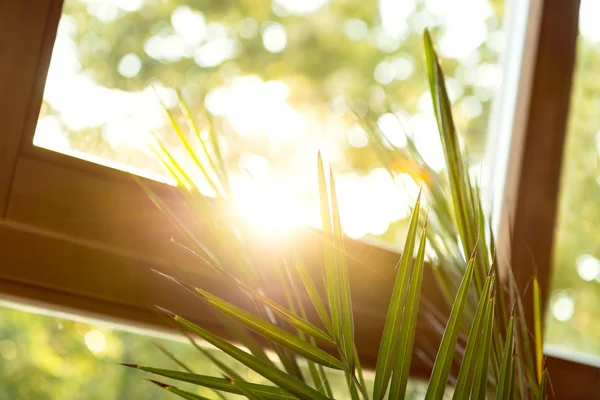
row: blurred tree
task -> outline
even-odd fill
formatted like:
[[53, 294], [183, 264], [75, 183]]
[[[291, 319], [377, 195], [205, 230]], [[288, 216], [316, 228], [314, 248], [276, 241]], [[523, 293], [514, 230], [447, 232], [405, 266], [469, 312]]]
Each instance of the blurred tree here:
[[563, 158], [560, 197], [554, 253], [554, 267], [552, 281], [552, 294], [548, 308], [546, 338], [547, 342], [590, 356], [600, 356], [600, 343], [597, 338], [600, 327], [600, 237], [600, 209], [597, 204], [600, 197], [600, 113], [600, 85], [595, 77], [600, 67], [600, 42], [582, 34], [578, 42], [577, 59], [573, 83], [569, 122]]
[[[404, 131], [389, 111], [394, 112], [423, 151], [441, 167], [439, 146], [423, 69], [421, 35], [424, 28], [429, 27], [439, 43], [459, 129], [474, 165], [481, 159], [484, 152], [491, 98], [500, 81], [499, 55], [505, 45], [502, 28], [503, 0], [448, 1], [414, 0], [395, 1], [325, 0], [194, 0], [110, 0], [66, 0], [49, 81], [56, 84], [59, 97], [47, 85], [43, 115], [58, 115], [70, 149], [154, 172], [162, 171], [140, 142], [123, 144], [125, 136], [140, 128], [141, 122], [123, 123], [130, 115], [156, 112], [149, 109], [125, 112], [117, 124], [110, 118], [114, 111], [106, 111], [109, 95], [132, 94], [122, 107], [139, 100], [132, 96], [154, 85], [167, 106], [173, 106], [168, 88], [180, 88], [203, 127], [205, 118], [199, 105], [203, 102], [216, 120], [223, 138], [226, 161], [232, 173], [261, 172], [266, 168], [282, 180], [293, 180], [297, 197], [314, 198], [314, 157], [319, 148], [338, 173], [355, 171], [365, 176], [380, 164], [350, 113], [373, 116], [393, 143], [403, 146]], [[387, 217], [388, 229], [363, 230], [359, 236], [372, 235], [396, 243], [403, 223]], [[70, 63], [74, 75], [82, 78], [74, 86], [96, 86], [96, 92], [71, 89], [52, 73]], [[72, 52], [71, 62], [62, 64], [62, 54]], [[71, 117], [75, 109], [79, 111], [79, 118]], [[168, 131], [166, 124], [154, 130]]]

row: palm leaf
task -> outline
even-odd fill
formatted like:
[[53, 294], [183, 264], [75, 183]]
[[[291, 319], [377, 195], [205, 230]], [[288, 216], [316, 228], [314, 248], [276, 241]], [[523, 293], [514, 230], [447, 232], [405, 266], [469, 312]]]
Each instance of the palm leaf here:
[[[261, 294], [250, 286], [229, 274], [227, 276], [229, 277], [239, 286], [245, 291], [261, 302], [267, 307], [276, 313], [284, 320], [296, 328], [310, 336], [323, 342], [330, 345], [335, 346], [333, 338], [311, 323], [305, 318], [300, 317], [292, 311], [286, 309], [280, 305]], [[201, 289], [193, 288], [197, 291], [202, 294]]]
[[[473, 200], [473, 190], [464, 164], [452, 115], [451, 105], [446, 88], [444, 75], [429, 32], [426, 28], [424, 35], [424, 47], [429, 84], [434, 111], [446, 160], [446, 165], [448, 170], [449, 184], [454, 210], [454, 219], [460, 235], [464, 253], [469, 254], [476, 244], [479, 230], [478, 225], [477, 212]], [[475, 283], [478, 291], [482, 289], [484, 273], [486, 273], [486, 264], [479, 261], [475, 271]], [[479, 257], [485, 256], [482, 253]], [[484, 221], [479, 221], [480, 225]]]
[[213, 118], [209, 111], [204, 107], [204, 111], [207, 121], [209, 138], [211, 145], [218, 167], [216, 169], [219, 173], [221, 184], [225, 189], [226, 193], [231, 194], [231, 188], [229, 179], [223, 158], [218, 140], [218, 134], [215, 127]]
[[217, 195], [222, 193], [216, 183], [210, 175], [209, 170], [207, 170], [203, 162], [199, 159], [197, 154], [195, 150], [183, 131], [182, 128], [176, 120], [172, 112], [168, 108], [163, 105], [163, 109], [166, 114], [173, 129], [180, 141], [187, 154], [191, 159], [196, 167], [200, 170], [205, 180]]
[[542, 379], [540, 385], [540, 389], [538, 393], [537, 399], [540, 400], [545, 400], [546, 398], [546, 391], [547, 381], [548, 375], [547, 370], [544, 370], [542, 374]]
[[[170, 317], [187, 329], [193, 332], [205, 340], [267, 379], [274, 383], [283, 389], [303, 399], [319, 399], [324, 400], [328, 398], [295, 377], [289, 375], [273, 366], [242, 350], [204, 329], [177, 315], [166, 310], [161, 309]], [[337, 361], [338, 365], [342, 363]]]
[[320, 204], [321, 222], [323, 233], [325, 238], [324, 243], [326, 282], [327, 295], [332, 322], [333, 335], [334, 339], [339, 340], [341, 333], [341, 315], [339, 297], [340, 299], [338, 274], [334, 250], [331, 241], [333, 234], [332, 221], [330, 213], [330, 204], [325, 175], [322, 157], [320, 153], [318, 155], [318, 181]]
[[463, 357], [453, 397], [455, 400], [463, 399], [472, 386], [473, 378], [473, 374], [476, 364], [474, 361], [478, 354], [482, 354], [484, 349], [480, 346], [483, 339], [481, 333], [486, 316], [484, 314], [488, 308], [487, 304], [489, 301], [489, 292], [492, 280], [492, 276], [488, 276], [481, 294], [475, 317], [468, 335], [467, 345]]
[[448, 322], [443, 335], [441, 344], [437, 354], [425, 398], [427, 400], [437, 400], [442, 399], [446, 388], [449, 371], [451, 366], [457, 340], [461, 325], [464, 309], [467, 302], [469, 290], [471, 283], [475, 262], [476, 251], [477, 247], [475, 247], [468, 264], [449, 316]]
[[423, 229], [416, 259], [414, 264], [408, 296], [402, 321], [401, 329], [397, 347], [398, 349], [398, 354], [393, 372], [390, 390], [391, 397], [402, 399], [404, 398], [407, 386], [416, 327], [419, 304], [424, 265], [424, 260], [427, 238], [427, 218], [426, 220]]
[[193, 370], [190, 368], [171, 352], [168, 350], [158, 342], [153, 340], [152, 343], [156, 348], [164, 354], [175, 363], [188, 372], [193, 373]]
[[312, 303], [315, 310], [329, 333], [332, 334], [332, 322], [314, 282], [304, 264], [300, 260], [296, 260], [295, 267], [298, 274]]
[[295, 400], [297, 397], [285, 391], [278, 387], [250, 383], [239, 381], [189, 373], [136, 365], [137, 364], [122, 364], [122, 365], [183, 382], [185, 382], [204, 387], [229, 393], [243, 395], [239, 388], [241, 385], [246, 389], [258, 395], [265, 400]]
[[393, 356], [395, 353], [395, 348], [400, 330], [403, 303], [408, 287], [408, 283], [409, 265], [412, 261], [419, 214], [421, 193], [420, 192], [410, 219], [408, 232], [401, 258], [397, 267], [397, 273], [391, 300], [387, 314], [376, 364], [376, 373], [374, 383], [373, 396], [373, 400], [381, 400], [385, 395], [389, 382], [393, 367]]
[[[329, 397], [333, 399], [333, 395], [328, 378], [324, 370], [322, 365], [308, 361], [308, 366], [315, 388]], [[301, 316], [306, 320], [308, 319], [304, 307], [298, 288], [291, 276], [291, 272], [286, 262], [285, 267], [295, 300]], [[301, 339], [306, 340], [306, 335], [300, 330], [298, 330], [298, 334]], [[315, 339], [309, 335], [308, 339], [312, 345], [316, 345]], [[291, 308], [294, 309], [294, 302], [290, 301]]]
[[160, 382], [153, 380], [148, 380], [152, 383], [187, 400], [211, 400], [207, 398], [190, 392], [179, 389], [176, 387]]
[[507, 337], [505, 342], [504, 351], [501, 367], [500, 375], [497, 386], [496, 395], [496, 399], [500, 400], [509, 399], [511, 394], [510, 387], [512, 377], [511, 372], [511, 365], [513, 361], [514, 331], [514, 317], [510, 317], [507, 333]]
[[257, 317], [251, 313], [203, 290], [198, 288], [192, 289], [204, 300], [213, 307], [252, 330], [280, 345], [291, 350], [295, 353], [315, 362], [332, 368], [343, 369], [346, 367], [342, 362], [323, 350], [306, 342], [277, 326]]
[[180, 108], [188, 124], [189, 129], [194, 134], [202, 149], [204, 158], [206, 158], [209, 165], [208, 171], [212, 171], [217, 175], [217, 179], [220, 179], [214, 184], [220, 186], [224, 179], [222, 171], [218, 168], [206, 145], [204, 138], [203, 138], [200, 130], [197, 125], [195, 118], [193, 117], [188, 105], [184, 100], [180, 91], [177, 91], [178, 100]]
[[[222, 373], [234, 379], [240, 381], [245, 380], [233, 369], [213, 355], [211, 352], [203, 348], [197, 344], [195, 340], [187, 330], [182, 330], [192, 345], [202, 354], [221, 370]], [[191, 370], [187, 372], [192, 372]]]
[[353, 374], [354, 366], [354, 324], [350, 289], [350, 285], [346, 263], [344, 244], [334, 177], [330, 168], [330, 184], [331, 210], [335, 249], [335, 259], [338, 278], [338, 292], [340, 295], [340, 306], [342, 337], [341, 347], [343, 352], [344, 357], [349, 366], [350, 373]]
[[492, 296], [487, 303], [485, 313], [485, 317], [483, 325], [482, 337], [481, 350], [477, 352], [477, 357], [473, 379], [473, 384], [471, 390], [471, 398], [483, 400], [486, 396], [488, 377], [488, 370], [490, 350], [492, 343], [492, 336], [494, 320], [494, 315], [495, 309], [494, 304], [495, 300]]

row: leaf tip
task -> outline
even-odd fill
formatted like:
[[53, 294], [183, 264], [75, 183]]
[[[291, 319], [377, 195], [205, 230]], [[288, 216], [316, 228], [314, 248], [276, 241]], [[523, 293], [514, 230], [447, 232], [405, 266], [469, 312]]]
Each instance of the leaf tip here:
[[140, 365], [136, 364], [126, 363], [118, 363], [119, 365], [127, 367], [136, 369], [140, 369]]
[[172, 280], [174, 280], [174, 278], [169, 275], [166, 274], [156, 269], [152, 268], [151, 267], [151, 271], [157, 274]]
[[335, 186], [335, 182], [333, 170], [332, 170], [330, 166], [329, 170], [330, 184], [331, 187], [333, 187]]
[[429, 28], [425, 27], [423, 32], [423, 36], [426, 46], [432, 46], [432, 41], [431, 34]]
[[150, 379], [148, 379], [148, 381], [164, 389], [168, 390], [172, 388], [173, 387], [169, 385], [161, 382]]
[[155, 307], [173, 319], [177, 319], [177, 315], [174, 313], [160, 306], [156, 305], [155, 306]]

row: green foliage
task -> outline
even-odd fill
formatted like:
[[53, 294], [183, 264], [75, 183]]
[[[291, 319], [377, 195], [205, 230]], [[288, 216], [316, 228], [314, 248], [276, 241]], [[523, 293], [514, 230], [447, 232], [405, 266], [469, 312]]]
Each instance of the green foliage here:
[[[524, 324], [511, 315], [507, 323], [503, 318], [509, 305], [494, 298], [506, 289], [500, 283], [492, 252], [495, 245], [486, 229], [478, 187], [471, 184], [460, 148], [442, 68], [429, 32], [425, 30], [424, 39], [427, 73], [433, 106], [446, 159], [446, 171], [438, 174], [422, 162], [416, 152], [413, 159], [430, 175], [424, 186], [425, 195], [434, 199], [430, 213], [437, 223], [420, 225], [421, 194], [414, 207], [390, 302], [376, 366], [373, 391], [369, 395], [354, 342], [353, 316], [334, 176], [330, 171], [328, 179], [322, 159], [319, 154], [317, 179], [319, 188], [324, 256], [326, 307], [308, 274], [302, 273], [301, 260], [291, 260], [298, 268], [327, 332], [323, 331], [307, 320], [299, 300], [285, 262], [277, 269], [287, 298], [287, 309], [274, 303], [254, 289], [264, 287], [263, 277], [245, 255], [247, 241], [234, 221], [226, 224], [211, 219], [202, 226], [213, 241], [197, 244], [202, 264], [209, 264], [230, 283], [232, 290], [251, 295], [250, 310], [245, 310], [205, 291], [171, 278], [231, 320], [227, 326], [233, 335], [253, 351], [249, 353], [187, 320], [166, 310], [165, 314], [191, 333], [203, 339], [268, 380], [272, 385], [255, 386], [231, 377], [212, 378], [192, 373], [132, 365], [128, 366], [184, 382], [243, 395], [251, 399], [273, 398], [274, 393], [305, 399], [332, 399], [331, 392], [320, 387], [328, 384], [328, 369], [341, 369], [345, 372], [350, 398], [358, 399], [404, 398], [410, 365], [427, 243], [435, 241], [442, 246], [432, 246], [444, 273], [439, 275], [442, 286], [450, 295], [451, 309], [434, 363], [425, 399], [438, 400], [445, 396], [460, 332], [468, 336], [454, 398], [484, 398], [488, 391], [495, 391], [498, 398], [526, 398], [543, 395], [547, 378], [540, 370], [543, 363], [536, 361], [537, 370], [528, 364], [525, 352], [515, 352], [517, 342], [529, 340], [517, 334], [528, 329], [516, 329], [514, 324]], [[195, 173], [182, 167], [159, 140], [156, 153], [173, 174], [199, 215], [209, 215], [214, 203], [205, 200], [193, 178]], [[204, 157], [212, 158], [212, 162], [194, 164], [206, 176], [218, 176], [215, 186], [227, 187], [225, 170], [211, 170], [222, 167], [215, 132], [202, 143]], [[249, 329], [271, 341], [280, 363], [269, 362], [250, 335], [239, 336], [244, 329]], [[369, 133], [377, 152], [385, 146], [385, 139], [376, 128]], [[304, 378], [298, 365], [300, 360], [311, 362], [312, 384]], [[316, 340], [334, 343], [335, 356], [316, 347]], [[182, 397], [195, 398], [173, 386], [154, 381], [157, 385]], [[296, 328], [296, 335], [284, 330], [279, 319], [272, 317], [270, 313], [276, 314]], [[525, 380], [516, 376], [518, 369], [539, 379]], [[381, 152], [381, 160], [392, 175], [397, 172], [387, 163], [386, 153]], [[180, 140], [187, 140], [180, 127], [173, 119], [174, 128]], [[510, 299], [517, 298], [516, 286], [510, 281]], [[539, 338], [536, 333], [536, 360], [540, 357]], [[239, 256], [225, 259], [222, 255], [233, 251]], [[226, 189], [219, 199], [228, 202]], [[451, 197], [446, 201], [443, 191], [450, 191]], [[539, 325], [539, 305], [534, 312]], [[413, 248], [419, 243], [416, 259]], [[190, 154], [195, 150], [184, 144]], [[374, 127], [367, 119], [365, 126]], [[460, 251], [447, 252], [450, 247]]]
[[395, 354], [396, 339], [399, 335], [405, 295], [408, 289], [408, 276], [410, 264], [412, 261], [420, 204], [420, 199], [419, 197], [414, 208], [404, 249], [399, 265], [391, 300], [387, 315], [378, 355], [373, 396], [374, 400], [379, 400], [385, 395], [393, 367], [393, 362]]
[[[597, 205], [600, 194], [599, 176], [600, 168], [598, 146], [598, 127], [600, 127], [600, 115], [597, 111], [600, 91], [600, 83], [593, 78], [600, 67], [600, 54], [597, 40], [587, 34], [582, 29], [578, 38], [568, 123], [563, 153], [555, 235], [552, 253], [552, 272], [544, 328], [544, 339], [546, 344], [558, 345], [570, 351], [577, 351], [584, 355], [600, 355], [600, 344], [597, 333], [600, 328], [600, 319], [597, 312], [600, 307], [600, 279], [584, 279], [577, 272], [583, 260], [600, 259], [600, 249], [598, 245], [600, 238], [600, 209]], [[574, 309], [570, 318], [566, 319], [554, 316], [553, 307], [560, 300], [573, 301]], [[589, 0], [582, 2], [582, 12], [585, 13], [586, 3], [590, 6], [596, 2]]]

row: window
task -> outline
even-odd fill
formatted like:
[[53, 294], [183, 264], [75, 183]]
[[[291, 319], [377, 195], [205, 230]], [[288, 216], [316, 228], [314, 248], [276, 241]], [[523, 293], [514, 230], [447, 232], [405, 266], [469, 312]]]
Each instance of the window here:
[[[158, 172], [139, 147], [127, 154], [114, 139], [103, 119], [77, 126], [77, 118], [92, 115], [89, 104], [80, 104], [44, 97], [46, 82], [51, 88], [54, 68], [46, 80], [56, 36], [77, 34], [67, 17], [61, 24], [62, 0], [11, 0], [0, 3], [0, 124], [3, 133], [0, 137], [0, 292], [4, 299], [155, 329], [165, 329], [147, 305], [160, 303], [208, 326], [213, 322], [202, 309], [192, 307], [164, 281], [149, 273], [150, 268], [165, 268], [195, 282], [201, 280], [212, 289], [220, 286], [210, 275], [185, 267], [186, 259], [168, 245], [170, 237], [178, 234], [123, 172], [68, 156], [74, 154], [85, 158]], [[568, 229], [561, 210], [556, 248], [553, 243], [563, 139], [567, 120], [580, 1], [534, 0], [510, 3], [513, 8], [526, 10], [511, 20], [525, 38], [517, 67], [509, 73], [515, 92], [502, 93], [503, 98], [514, 99], [514, 107], [499, 112], [512, 133], [501, 208], [498, 255], [512, 267], [520, 288], [524, 288], [536, 268], [544, 295], [548, 293], [551, 254], [554, 249], [557, 274], [563, 264], [570, 268], [570, 281], [581, 275], [572, 267], [582, 254], [596, 257], [593, 249], [583, 248], [559, 255]], [[245, 65], [238, 70], [224, 68], [238, 63], [242, 56], [218, 63], [223, 82], [211, 82], [215, 88], [225, 86], [225, 93], [231, 93], [234, 76], [262, 73], [252, 82], [275, 92], [284, 88], [277, 80], [288, 85], [285, 109], [299, 111], [314, 100], [318, 118], [336, 117], [338, 85], [356, 81], [337, 74], [325, 94], [312, 90], [300, 96], [294, 88], [311, 88], [311, 80], [292, 80], [277, 62], [294, 43], [295, 34], [286, 24], [301, 29], [309, 10], [315, 23], [339, 9], [345, 16], [362, 10], [370, 16], [338, 24], [335, 34], [358, 51], [366, 23], [368, 37], [379, 16], [378, 6], [389, 2], [301, 2], [312, 10], [294, 8], [293, 2], [280, 0], [265, 8], [269, 16], [252, 16], [259, 27], [254, 38], [239, 40], [242, 31], [249, 34], [258, 27], [247, 20], [240, 31], [239, 17], [228, 19], [229, 2], [223, 2], [222, 15], [203, 14], [207, 36], [210, 29], [229, 39], [255, 45], [270, 65]], [[145, 48], [128, 47], [128, 36], [120, 33], [114, 57], [95, 58], [106, 46], [92, 36], [77, 38], [75, 44], [86, 46], [89, 58], [74, 63], [92, 63], [74, 89], [81, 91], [95, 78], [104, 88], [101, 96], [116, 88], [140, 93], [147, 84], [142, 76], [153, 68], [165, 70], [179, 54], [163, 53], [151, 60]], [[350, 241], [350, 272], [363, 282], [365, 291], [358, 294], [357, 337], [363, 338], [358, 347], [368, 364], [377, 348], [381, 318], [376, 312], [390, 280], [385, 271], [391, 270], [398, 254], [358, 241]], [[348, 103], [359, 111], [365, 106], [356, 97], [368, 102], [382, 90], [389, 90], [400, 99], [416, 99], [414, 105], [400, 102], [394, 111], [420, 112], [418, 101], [422, 88], [416, 87], [414, 96], [400, 93], [418, 73], [417, 48], [407, 50], [407, 61], [414, 61], [412, 75], [401, 81], [408, 64], [384, 52], [389, 44], [383, 30], [383, 41], [376, 40], [373, 48], [380, 47], [364, 75], [373, 81], [361, 85]], [[502, 34], [494, 34], [504, 20], [501, 2], [492, 2], [478, 28], [486, 34], [486, 43], [477, 42], [481, 59], [463, 59], [464, 54], [447, 54], [450, 75], [460, 83], [477, 76], [460, 72], [463, 64], [497, 78], [498, 49], [502, 47]], [[571, 355], [549, 352], [547, 362], [557, 397], [591, 398], [600, 370], [580, 362], [565, 361]], [[479, 162], [486, 138], [475, 134], [486, 130], [491, 92], [467, 83], [456, 102], [467, 144], [477, 150], [472, 162]], [[121, 18], [139, 14], [153, 2], [79, 2], [67, 0], [65, 15], [120, 30], [137, 25], [119, 25]], [[333, 160], [339, 173], [372, 168], [370, 163], [360, 164], [360, 134], [349, 129], [350, 137], [334, 137], [330, 152], [341, 146], [355, 156]], [[455, 8], [430, 0], [418, 2], [409, 19], [413, 23], [445, 21]], [[149, 48], [151, 53], [175, 36], [171, 8], [157, 19], [157, 38]], [[327, 64], [344, 46], [332, 48], [318, 59], [303, 58], [293, 64], [313, 74], [311, 66]], [[168, 86], [182, 86], [183, 79], [196, 80], [193, 75], [165, 76], [157, 92], [169, 102]], [[148, 182], [172, 206], [182, 200], [165, 184]], [[572, 330], [570, 325], [551, 320], [550, 313], [547, 335], [551, 343], [559, 344], [556, 326]], [[423, 290], [436, 303], [434, 279], [426, 276]], [[317, 258], [309, 236], [301, 240], [302, 252]], [[570, 152], [576, 137], [572, 133], [566, 148], [565, 174], [569, 174]], [[183, 4], [176, 18], [200, 18]], [[228, 115], [220, 120], [234, 139], [237, 134]], [[199, 63], [220, 61], [209, 47]], [[425, 363], [415, 364], [415, 375], [426, 375], [430, 367]], [[456, 4], [479, 12], [475, 1], [457, 0]], [[272, 170], [286, 170], [265, 154], [261, 154]], [[441, 18], [433, 12], [437, 6], [450, 13]], [[197, 71], [199, 67], [192, 58], [184, 60]], [[73, 106], [70, 116], [61, 115], [67, 105]], [[33, 145], [37, 144], [63, 151], [66, 155]], [[591, 276], [589, 265], [581, 268], [585, 277]], [[550, 296], [546, 304], [551, 314], [554, 303]], [[437, 38], [440, 44], [446, 30], [439, 29]], [[193, 89], [183, 93], [193, 102]], [[370, 234], [383, 232], [384, 223]], [[236, 158], [232, 167], [243, 170]], [[349, 61], [349, 70], [361, 64]], [[209, 110], [215, 104], [203, 99]], [[500, 89], [511, 86], [505, 79]], [[182, 49], [179, 42], [169, 49]], [[575, 113], [570, 121], [580, 121]], [[149, 11], [143, 18], [154, 18]], [[172, 8], [174, 3], [159, 3]]]
[[392, 244], [402, 243], [408, 211], [419, 188], [409, 177], [395, 183], [376, 159], [363, 129], [350, 115], [350, 109], [362, 116], [372, 114], [395, 146], [407, 146], [401, 122], [433, 168], [443, 167], [442, 146], [431, 146], [439, 141], [423, 70], [421, 34], [425, 25], [435, 30], [448, 74], [448, 83], [456, 108], [456, 120], [468, 148], [474, 174], [483, 175], [480, 163], [484, 155], [491, 104], [501, 80], [500, 56], [504, 48], [503, 18], [504, 0], [485, 0], [442, 2], [381, 0], [358, 6], [359, 2], [279, 0], [258, 2], [248, 9], [235, 3], [219, 4], [172, 1], [167, 5], [157, 1], [115, 1], [65, 0], [44, 92], [44, 98], [34, 140], [36, 145], [119, 168], [163, 174], [146, 143], [152, 130], [168, 138], [171, 130], [157, 99], [176, 112], [177, 97], [173, 88], [179, 88], [203, 125], [202, 102], [221, 128], [225, 156], [233, 181], [234, 194], [242, 212], [268, 229], [282, 229], [297, 224], [319, 225], [314, 179], [317, 150], [336, 168], [345, 233], [353, 238], [378, 237]]
[[590, 0], [582, 2], [580, 17], [580, 36], [578, 40], [576, 65], [571, 100], [571, 110], [564, 153], [561, 182], [551, 290], [548, 306], [546, 342], [557, 352], [577, 355], [573, 357], [597, 364], [600, 359], [600, 346], [597, 336], [600, 325], [600, 268], [597, 225], [600, 221], [600, 211], [597, 201], [600, 195], [598, 167], [600, 138], [600, 120], [596, 111], [600, 96], [600, 89], [593, 78], [600, 67], [600, 31], [591, 17], [599, 12], [598, 3]]

